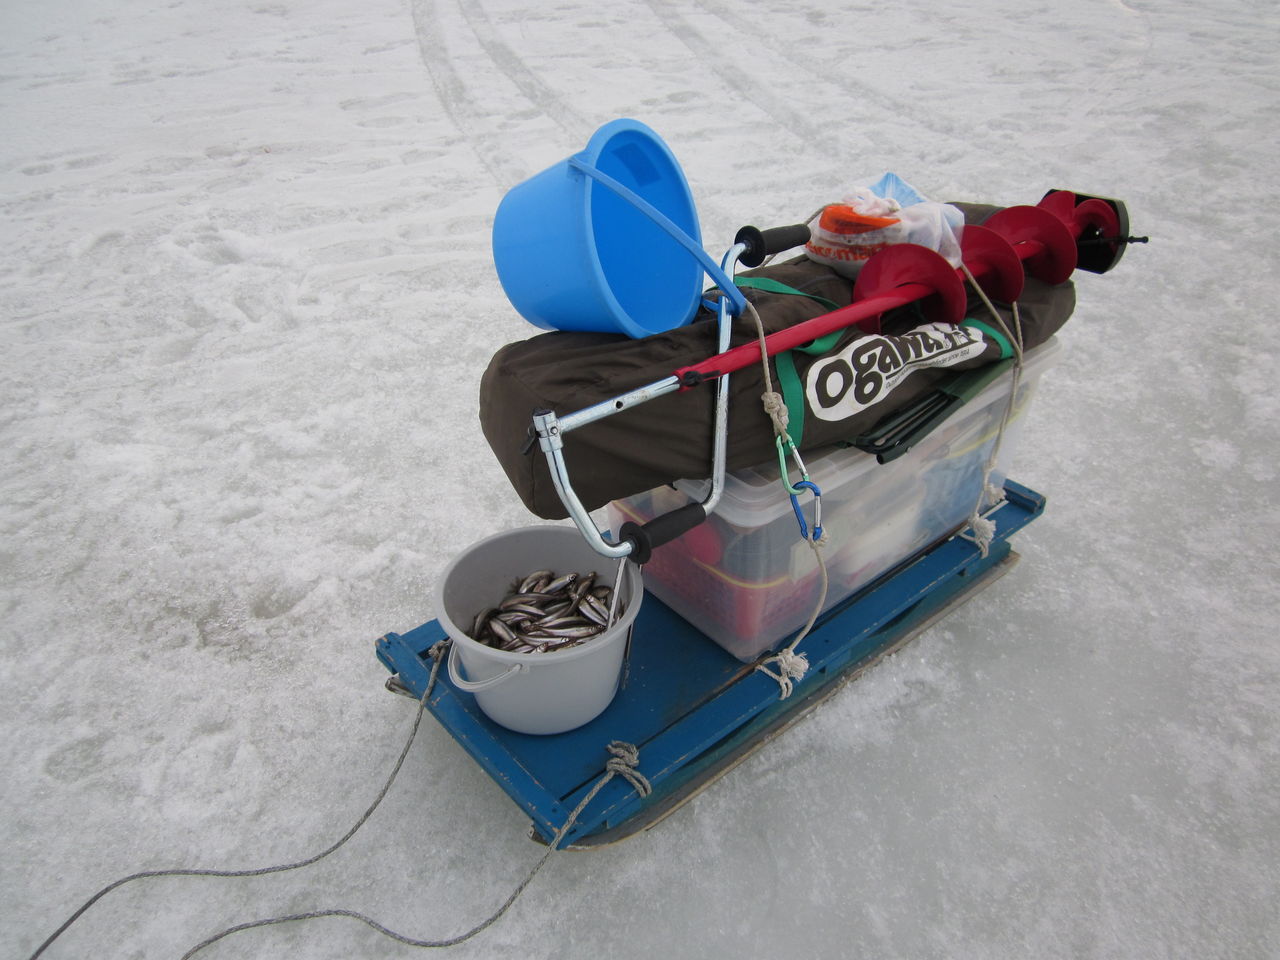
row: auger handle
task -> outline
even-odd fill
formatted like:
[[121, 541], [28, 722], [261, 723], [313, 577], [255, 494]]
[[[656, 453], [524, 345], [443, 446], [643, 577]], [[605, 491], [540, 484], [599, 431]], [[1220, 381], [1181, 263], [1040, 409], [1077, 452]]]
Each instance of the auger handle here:
[[807, 243], [811, 235], [809, 226], [804, 223], [762, 230], [753, 226], [745, 226], [740, 229], [735, 237], [735, 244], [742, 244], [746, 248], [739, 258], [741, 264], [749, 268], [759, 266], [768, 257]]

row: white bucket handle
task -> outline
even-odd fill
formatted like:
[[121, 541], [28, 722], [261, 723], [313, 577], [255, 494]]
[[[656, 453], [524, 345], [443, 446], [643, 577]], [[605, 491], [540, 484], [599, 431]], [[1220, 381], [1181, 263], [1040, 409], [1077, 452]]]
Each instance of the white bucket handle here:
[[447, 663], [449, 677], [454, 686], [464, 691], [474, 693], [492, 688], [518, 673], [524, 672], [527, 668], [525, 664], [519, 663], [511, 664], [505, 672], [482, 681], [473, 682], [463, 679], [455, 662], [456, 643], [450, 645]]

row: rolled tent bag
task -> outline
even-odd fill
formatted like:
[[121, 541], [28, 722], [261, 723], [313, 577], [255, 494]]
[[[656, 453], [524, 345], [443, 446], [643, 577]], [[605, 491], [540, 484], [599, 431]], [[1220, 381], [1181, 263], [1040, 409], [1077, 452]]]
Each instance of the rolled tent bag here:
[[[480, 396], [481, 429], [517, 493], [530, 512], [546, 520], [567, 517], [541, 451], [529, 438], [532, 412], [542, 407], [565, 415], [670, 376], [676, 370], [716, 354], [715, 315], [704, 308], [687, 325], [639, 339], [611, 333], [555, 331], [508, 345], [496, 352], [482, 378]], [[789, 431], [802, 451], [844, 442], [868, 432], [887, 417], [930, 394], [957, 371], [986, 365], [1008, 356], [1012, 350], [977, 297], [971, 295], [963, 326], [927, 322], [915, 303], [883, 315], [879, 335], [853, 327], [840, 332], [819, 354], [795, 350], [768, 361], [775, 388], [783, 390], [790, 412]], [[705, 477], [711, 472], [715, 390], [709, 384], [657, 398], [577, 429], [565, 437], [564, 454], [575, 491], [588, 510], [680, 479]], [[851, 303], [852, 283], [830, 267], [805, 257], [740, 273], [736, 278], [769, 334]], [[760, 363], [731, 374], [726, 464], [730, 471], [757, 465], [777, 455], [772, 425], [760, 402], [765, 386]], [[1030, 350], [1052, 336], [1068, 320], [1076, 301], [1071, 281], [1051, 286], [1028, 276], [1018, 304], [1024, 349]], [[732, 347], [757, 340], [754, 322], [744, 314], [733, 321]], [[958, 204], [970, 223], [980, 223], [999, 207]], [[1013, 329], [1011, 306], [996, 303], [1007, 329]]]

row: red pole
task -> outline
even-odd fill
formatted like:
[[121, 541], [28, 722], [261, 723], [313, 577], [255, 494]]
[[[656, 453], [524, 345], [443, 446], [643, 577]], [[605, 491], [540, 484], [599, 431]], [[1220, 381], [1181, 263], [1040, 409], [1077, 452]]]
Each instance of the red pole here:
[[[928, 296], [934, 292], [932, 288], [921, 284], [909, 284], [898, 288], [893, 295], [883, 295], [857, 302], [768, 335], [765, 339], [766, 349], [769, 356], [800, 346], [834, 331], [851, 326]], [[758, 341], [741, 345], [696, 364], [678, 369], [674, 374], [687, 387], [702, 381], [741, 370], [760, 360], [760, 349]]]

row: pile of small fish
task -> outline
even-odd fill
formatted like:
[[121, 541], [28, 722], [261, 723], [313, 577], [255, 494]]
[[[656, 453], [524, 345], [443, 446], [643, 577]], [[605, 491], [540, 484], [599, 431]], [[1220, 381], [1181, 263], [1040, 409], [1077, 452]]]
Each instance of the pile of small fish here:
[[[511, 593], [496, 607], [483, 609], [475, 618], [470, 636], [477, 641], [497, 649], [515, 652], [549, 652], [581, 644], [603, 633], [608, 625], [613, 589], [607, 585], [596, 585], [597, 574], [568, 573], [557, 577], [552, 570], [537, 570], [513, 584]], [[614, 617], [622, 615], [622, 604]]]

